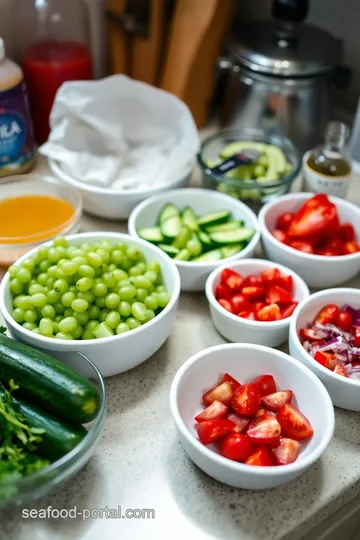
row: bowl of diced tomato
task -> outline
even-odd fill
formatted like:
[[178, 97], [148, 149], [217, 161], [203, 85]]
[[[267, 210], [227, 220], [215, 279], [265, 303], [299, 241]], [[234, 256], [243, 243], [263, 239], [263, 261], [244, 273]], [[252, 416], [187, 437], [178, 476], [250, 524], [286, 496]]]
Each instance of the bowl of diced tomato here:
[[326, 387], [335, 406], [354, 411], [360, 411], [360, 290], [350, 288], [335, 288], [319, 292], [312, 295], [295, 310], [290, 326], [289, 341], [290, 352], [292, 356], [300, 361], [317, 375]]
[[247, 489], [267, 489], [286, 483], [298, 477], [313, 465], [321, 456], [331, 440], [334, 429], [334, 410], [329, 394], [316, 376], [301, 363], [280, 351], [259, 345], [245, 344], [227, 344], [206, 349], [187, 360], [178, 371], [172, 383], [170, 394], [170, 407], [179, 438], [186, 452], [198, 467], [216, 480], [235, 487]]
[[205, 291], [209, 305], [211, 317], [214, 325], [218, 332], [231, 342], [242, 343], [251, 343], [275, 347], [284, 342], [288, 337], [290, 319], [298, 303], [309, 296], [309, 290], [303, 279], [290, 269], [267, 260], [255, 259], [243, 259], [223, 266], [213, 271], [207, 280]]
[[349, 202], [336, 197], [331, 197], [325, 194], [296, 193], [284, 196], [279, 200], [265, 205], [259, 212], [259, 221], [263, 245], [267, 256], [273, 261], [286, 265], [298, 273], [310, 287], [319, 288], [331, 287], [341, 284], [357, 275], [360, 270], [360, 208]]

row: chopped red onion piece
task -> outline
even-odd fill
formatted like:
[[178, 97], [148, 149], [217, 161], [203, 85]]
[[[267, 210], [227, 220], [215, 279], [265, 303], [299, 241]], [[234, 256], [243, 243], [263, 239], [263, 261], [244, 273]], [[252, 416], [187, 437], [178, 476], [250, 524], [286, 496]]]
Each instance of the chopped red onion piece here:
[[317, 350], [320, 351], [334, 350], [338, 351], [343, 342], [341, 335], [337, 337], [333, 338], [329, 341], [321, 345], [317, 345]]
[[347, 305], [344, 305], [341, 311], [344, 311], [350, 314], [354, 320], [360, 317], [360, 310], [358, 310], [346, 304]]

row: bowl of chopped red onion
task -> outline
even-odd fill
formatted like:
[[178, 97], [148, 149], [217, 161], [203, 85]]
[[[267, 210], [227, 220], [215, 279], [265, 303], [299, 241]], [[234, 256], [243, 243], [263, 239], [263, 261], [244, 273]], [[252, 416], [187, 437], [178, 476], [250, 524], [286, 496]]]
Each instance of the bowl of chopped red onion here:
[[327, 389], [335, 406], [354, 411], [360, 411], [360, 290], [348, 288], [336, 288], [315, 293], [299, 304], [294, 313], [290, 322], [289, 345], [291, 355], [311, 369], [321, 380]]

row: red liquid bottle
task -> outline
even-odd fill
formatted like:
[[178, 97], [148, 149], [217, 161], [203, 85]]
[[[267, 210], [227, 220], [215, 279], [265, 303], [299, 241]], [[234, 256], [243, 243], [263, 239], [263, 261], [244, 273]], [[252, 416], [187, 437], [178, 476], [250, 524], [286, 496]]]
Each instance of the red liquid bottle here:
[[46, 141], [50, 132], [49, 117], [56, 93], [63, 82], [70, 81], [92, 79], [92, 60], [90, 51], [86, 44], [69, 41], [44, 40], [32, 44], [26, 51], [23, 58], [23, 66], [25, 77], [27, 83], [36, 139], [39, 144]]

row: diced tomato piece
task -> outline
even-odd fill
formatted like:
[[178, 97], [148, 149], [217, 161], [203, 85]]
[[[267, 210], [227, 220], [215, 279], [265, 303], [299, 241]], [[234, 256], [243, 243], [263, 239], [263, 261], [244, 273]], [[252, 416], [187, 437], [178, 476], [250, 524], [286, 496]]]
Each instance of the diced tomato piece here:
[[271, 414], [268, 410], [264, 408], [260, 408], [257, 413], [256, 412], [255, 418], [258, 418], [262, 416], [266, 416], [267, 414]]
[[360, 347], [360, 327], [358, 326], [354, 326], [353, 333], [354, 331], [354, 343], [356, 347]]
[[262, 287], [262, 279], [260, 275], [249, 275], [245, 277], [243, 282], [242, 287]]
[[274, 267], [275, 268], [270, 268], [262, 271], [261, 274], [262, 279], [263, 283], [272, 283], [276, 281], [281, 275], [280, 271], [278, 268]]
[[336, 373], [344, 377], [349, 378], [349, 376], [342, 362], [337, 362], [336, 366], [335, 364], [334, 373]]
[[225, 373], [222, 378], [220, 382], [220, 383], [229, 382], [232, 388], [233, 392], [239, 387], [242, 385], [234, 378], [229, 374], [227, 373]]
[[345, 224], [340, 225], [339, 232], [340, 237], [343, 241], [344, 242], [351, 242], [355, 240], [355, 231], [353, 225], [349, 223], [345, 223]]
[[219, 284], [215, 289], [215, 296], [217, 300], [224, 299], [229, 300], [231, 293], [230, 289], [225, 285], [221, 284]]
[[288, 243], [289, 246], [299, 251], [309, 254], [314, 254], [314, 249], [310, 242], [303, 241], [297, 240], [299, 241], [292, 241]]
[[227, 419], [231, 420], [235, 425], [233, 429], [234, 432], [242, 432], [246, 429], [249, 424], [250, 420], [248, 418], [242, 417], [238, 415], [234, 412], [230, 412], [227, 416]]
[[322, 341], [324, 338], [322, 334], [317, 333], [314, 329], [302, 328], [299, 332], [299, 336], [302, 341]]
[[352, 241], [350, 242], [346, 242], [344, 246], [344, 253], [347, 254], [351, 254], [356, 253], [360, 251], [360, 247], [356, 242]]
[[205, 409], [199, 414], [195, 418], [196, 422], [201, 422], [210, 420], [214, 420], [223, 418], [227, 414], [228, 408], [226, 405], [219, 401], [215, 400]]
[[253, 309], [255, 313], [255, 314], [260, 310], [266, 306], [267, 305], [263, 302], [257, 301], [259, 302], [255, 302], [252, 307], [253, 307]]
[[293, 218], [295, 214], [291, 212], [285, 212], [279, 216], [276, 222], [276, 228], [281, 230], [286, 231], [288, 230], [292, 222]]
[[211, 420], [199, 423], [195, 425], [200, 441], [205, 445], [210, 444], [229, 432], [231, 432], [234, 426], [234, 423], [227, 419], [221, 419], [217, 420]]
[[249, 286], [247, 287], [243, 287], [242, 290], [242, 294], [249, 298], [254, 299], [258, 298], [263, 297], [264, 293], [264, 288], [259, 286]]
[[289, 239], [287, 233], [283, 231], [278, 229], [274, 229], [272, 232], [272, 234], [276, 239], [282, 243], [287, 243]]
[[215, 400], [219, 401], [228, 406], [230, 405], [233, 396], [233, 392], [231, 384], [227, 381], [207, 391], [203, 396], [203, 401], [206, 406], [211, 405]]
[[330, 352], [325, 352], [317, 351], [315, 354], [314, 359], [319, 363], [328, 369], [333, 371], [337, 362], [337, 358], [336, 358], [335, 354], [334, 354]]
[[255, 320], [255, 316], [253, 312], [251, 311], [243, 311], [238, 314], [239, 317], [244, 318], [250, 320]]
[[294, 406], [290, 404], [285, 404], [278, 412], [276, 417], [285, 435], [293, 439], [298, 440], [302, 440], [308, 438], [313, 435], [313, 430], [311, 425], [308, 419]]
[[222, 456], [239, 462], [243, 462], [251, 455], [252, 451], [252, 444], [248, 436], [240, 433], [232, 432], [227, 435], [220, 441], [219, 446], [219, 451]]
[[340, 311], [337, 318], [336, 325], [341, 329], [347, 332], [351, 329], [353, 324], [353, 320], [351, 314], [345, 311]]
[[291, 294], [293, 291], [293, 279], [291, 275], [283, 275], [276, 279], [276, 284], [280, 286], [282, 288], [290, 292]]
[[324, 233], [331, 233], [339, 228], [339, 220], [336, 206], [332, 203], [330, 201], [325, 194], [318, 194], [305, 202], [294, 216], [288, 229], [288, 233], [291, 238], [302, 239], [312, 235], [318, 235]]
[[245, 462], [245, 464], [256, 466], [273, 466], [274, 464], [272, 457], [269, 451], [266, 447], [262, 446], [261, 445]]
[[271, 394], [276, 392], [276, 384], [274, 379], [272, 375], [268, 374], [267, 374], [260, 376], [253, 380], [250, 384], [256, 386], [258, 389], [261, 397]]
[[234, 271], [230, 269], [227, 268], [222, 271], [221, 279], [221, 283], [227, 287], [229, 288], [232, 293], [240, 291], [243, 282], [243, 278], [241, 275]]
[[287, 304], [292, 302], [292, 294], [288, 290], [284, 289], [279, 286], [275, 284], [269, 284], [266, 288], [266, 300], [268, 304]]
[[271, 411], [276, 412], [285, 404], [291, 403], [292, 398], [293, 394], [291, 390], [284, 390], [286, 391], [281, 391], [273, 393], [263, 397], [261, 401], [262, 405]]
[[338, 256], [344, 254], [344, 243], [338, 236], [334, 236], [326, 240], [325, 244], [324, 249], [328, 250], [334, 253]]
[[231, 404], [232, 409], [237, 413], [241, 415], [248, 416], [254, 416], [257, 412], [260, 407], [261, 398], [260, 393], [257, 387], [253, 385], [249, 384], [244, 384], [239, 388], [235, 390]]
[[219, 304], [225, 309], [231, 313], [233, 313], [232, 308], [232, 307], [231, 303], [227, 300], [223, 298], [220, 298], [218, 301]]
[[232, 307], [233, 313], [238, 313], [242, 311], [246, 311], [251, 309], [249, 298], [244, 295], [245, 294], [239, 293], [235, 293], [237, 294], [232, 295], [230, 300]]
[[339, 256], [339, 255], [335, 250], [325, 247], [324, 247], [317, 250], [316, 254], [320, 256], [332, 257]]
[[322, 308], [316, 316], [314, 320], [314, 322], [322, 324], [336, 324], [340, 311], [340, 310], [338, 306], [334, 304], [327, 304]]
[[265, 307], [257, 313], [257, 317], [259, 321], [273, 321], [280, 320], [281, 316], [280, 309], [278, 305], [276, 304], [270, 304]]
[[276, 448], [272, 448], [271, 452], [275, 462], [278, 465], [286, 465], [295, 462], [300, 454], [301, 448], [300, 442], [289, 438], [281, 438], [280, 443]]
[[281, 310], [281, 318], [284, 319], [290, 317], [293, 313], [298, 305], [298, 302], [293, 302], [286, 306]]
[[275, 416], [268, 414], [255, 418], [251, 421], [247, 430], [247, 434], [251, 441], [255, 444], [271, 446], [277, 446], [280, 441], [281, 429], [280, 425]]

